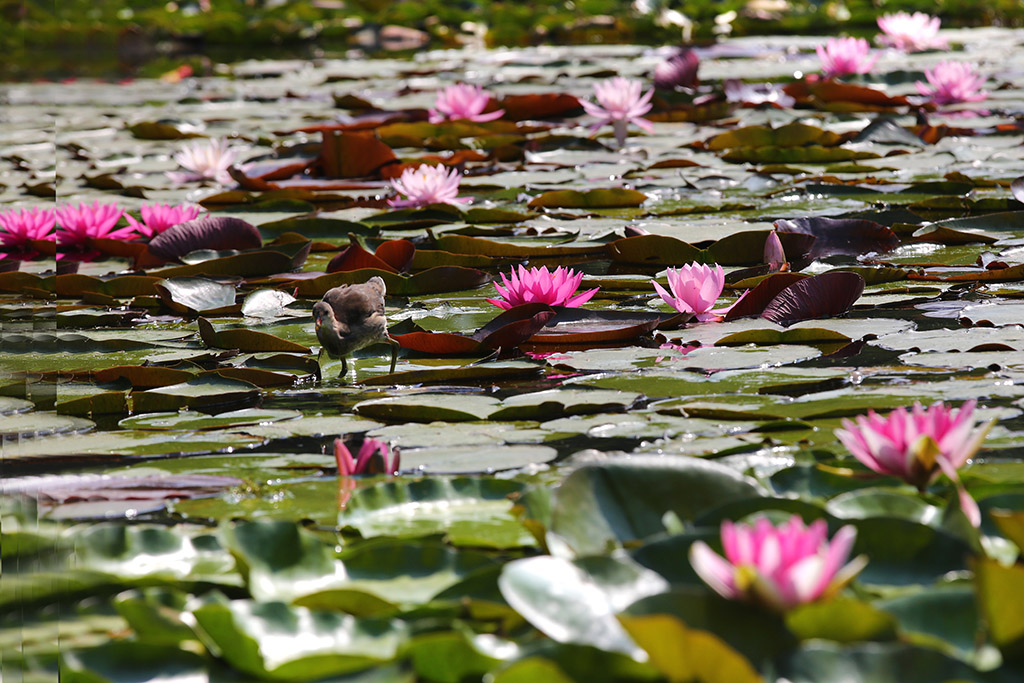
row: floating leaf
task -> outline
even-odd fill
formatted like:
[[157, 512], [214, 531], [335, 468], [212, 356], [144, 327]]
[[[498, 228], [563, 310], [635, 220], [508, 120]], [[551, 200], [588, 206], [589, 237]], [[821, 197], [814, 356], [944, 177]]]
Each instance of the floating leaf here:
[[206, 216], [172, 226], [152, 239], [148, 246], [149, 252], [154, 256], [165, 261], [174, 261], [191, 252], [204, 249], [213, 251], [259, 249], [262, 245], [262, 239], [257, 228], [244, 220], [236, 218], [219, 216]]
[[363, 670], [392, 660], [407, 637], [407, 627], [397, 620], [364, 620], [338, 613], [313, 611], [302, 607], [290, 607], [280, 602], [261, 603], [245, 600], [207, 599], [191, 611], [204, 636], [234, 668], [256, 678], [286, 681], [311, 681]]
[[205, 376], [196, 378], [180, 384], [164, 386], [133, 394], [133, 407], [136, 412], [160, 412], [185, 408], [203, 410], [225, 410], [240, 406], [256, 404], [260, 398], [259, 388], [251, 383], [213, 376]]
[[233, 285], [216, 282], [205, 278], [186, 278], [165, 279], [155, 283], [154, 287], [166, 305], [177, 312], [195, 314], [209, 311], [219, 313], [226, 309], [234, 307], [236, 290]]
[[619, 188], [609, 188], [582, 191], [572, 190], [558, 190], [545, 192], [533, 198], [528, 204], [528, 208], [615, 208], [640, 206], [647, 200], [647, 196], [639, 191]]
[[377, 138], [373, 132], [354, 131], [348, 132], [324, 131], [322, 148], [320, 158], [325, 175], [329, 178], [347, 178], [372, 176], [379, 172], [383, 166], [397, 161], [395, 154], [389, 146]]
[[247, 317], [274, 318], [284, 315], [287, 311], [287, 306], [296, 301], [295, 297], [285, 292], [279, 290], [261, 289], [250, 293], [246, 296], [241, 308], [242, 315]]
[[758, 486], [731, 468], [701, 459], [681, 456], [675, 457], [635, 456], [627, 460], [588, 464], [571, 473], [558, 489], [552, 511], [552, 531], [563, 537], [581, 555], [604, 552], [610, 547], [639, 540], [665, 531], [664, 522], [666, 512], [671, 511], [684, 521], [726, 502], [761, 496]]
[[636, 657], [641, 651], [613, 615], [638, 599], [664, 591], [669, 586], [660, 576], [625, 558], [597, 557], [573, 562], [550, 556], [544, 556], [517, 560], [504, 565], [499, 583], [502, 594], [509, 604], [535, 627], [557, 642], [580, 644]]
[[331, 260], [326, 269], [328, 273], [357, 270], [367, 268], [389, 271], [396, 273], [407, 270], [415, 254], [415, 248], [411, 241], [405, 240], [391, 240], [381, 243], [372, 254], [365, 249], [353, 238], [349, 246]]
[[[452, 543], [496, 548], [530, 546], [535, 542], [521, 523], [512, 516], [510, 496], [522, 490], [523, 485], [517, 482], [492, 478], [436, 477], [422, 479], [389, 481], [357, 490], [338, 519], [339, 525], [354, 529], [367, 538], [385, 535], [403, 538], [420, 537], [441, 533], [446, 534]], [[404, 510], [415, 510], [415, 515], [397, 514]]]
[[897, 247], [901, 241], [888, 227], [872, 221], [853, 219], [836, 219], [824, 217], [812, 217], [776, 221], [774, 225], [780, 233], [800, 233], [810, 235], [816, 238], [808, 255], [811, 260], [836, 255], [851, 255], [858, 256], [870, 253], [885, 253]]
[[308, 354], [312, 351], [307, 347], [270, 334], [250, 329], [242, 328], [221, 330], [217, 331], [209, 321], [202, 317], [197, 320], [200, 333], [204, 343], [213, 348], [234, 349], [246, 352], [283, 352]]
[[758, 683], [763, 681], [749, 661], [712, 633], [690, 628], [671, 615], [650, 615], [646, 616], [619, 616], [620, 621], [634, 641], [650, 656], [652, 664], [671, 681], [699, 683], [714, 683], [720, 681], [729, 681], [737, 683]]
[[833, 272], [822, 274], [793, 283], [778, 294], [766, 307], [760, 317], [784, 326], [803, 320], [835, 317], [848, 311], [860, 296], [865, 286], [863, 278], [855, 273], [843, 272]]

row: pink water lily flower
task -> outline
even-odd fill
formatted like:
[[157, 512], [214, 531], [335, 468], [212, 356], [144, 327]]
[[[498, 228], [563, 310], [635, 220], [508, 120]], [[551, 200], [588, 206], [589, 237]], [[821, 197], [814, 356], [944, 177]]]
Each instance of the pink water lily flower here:
[[653, 77], [655, 87], [659, 89], [673, 89], [677, 87], [694, 88], [698, 83], [698, 72], [700, 60], [695, 51], [683, 47], [679, 52], [655, 66]]
[[578, 307], [590, 300], [600, 288], [595, 288], [573, 296], [581, 283], [583, 274], [574, 270], [561, 267], [556, 268], [554, 272], [550, 272], [547, 267], [535, 267], [528, 270], [521, 264], [517, 272], [514, 268], [508, 277], [502, 273], [501, 278], [504, 286], [494, 283], [495, 288], [502, 299], [486, 299], [491, 303], [505, 310], [527, 303], [545, 303], [553, 306]]
[[692, 567], [705, 583], [724, 598], [754, 602], [778, 611], [785, 611], [802, 604], [832, 597], [848, 584], [865, 565], [867, 560], [861, 556], [844, 565], [856, 539], [856, 529], [849, 525], [841, 528], [829, 543], [826, 521], [818, 519], [807, 527], [799, 516], [795, 515], [777, 528], [766, 518], [759, 518], [751, 525], [723, 521], [721, 528], [721, 538], [725, 557], [718, 555], [703, 541], [697, 541], [690, 548], [689, 556]]
[[459, 204], [471, 202], [471, 198], [458, 198], [461, 175], [456, 169], [448, 169], [444, 166], [434, 166], [423, 164], [414, 169], [406, 168], [399, 178], [390, 180], [395, 191], [406, 196], [404, 200], [393, 198], [388, 200], [389, 206], [399, 208], [425, 206], [434, 203]]
[[[34, 207], [26, 209], [11, 209], [0, 213], [0, 243], [6, 249], [19, 253], [33, 252], [32, 240], [41, 240], [54, 241], [56, 238], [54, 233], [56, 217], [53, 209], [42, 209], [38, 207]], [[0, 255], [1, 259], [7, 255]]]
[[940, 19], [922, 12], [909, 13], [901, 11], [883, 15], [877, 18], [877, 25], [884, 34], [878, 37], [878, 42], [882, 45], [907, 52], [911, 52], [932, 49], [943, 49], [949, 46], [946, 41], [938, 37], [938, 32], [941, 23]]
[[459, 83], [445, 87], [437, 92], [435, 107], [429, 111], [429, 123], [440, 123], [446, 120], [466, 120], [474, 122], [484, 122], [499, 119], [505, 114], [504, 110], [500, 110], [484, 113], [485, 109], [491, 100], [491, 96], [479, 86], [474, 86], [462, 83]]
[[584, 100], [579, 100], [586, 113], [600, 119], [590, 127], [595, 130], [608, 123], [612, 124], [617, 142], [620, 147], [625, 143], [629, 123], [633, 123], [647, 132], [654, 132], [653, 125], [641, 116], [651, 109], [651, 99], [654, 93], [653, 89], [642, 94], [643, 85], [640, 81], [619, 77], [615, 77], [594, 84], [594, 92], [599, 104]]
[[239, 149], [229, 145], [228, 141], [223, 139], [207, 139], [188, 143], [172, 157], [185, 172], [176, 171], [168, 172], [168, 177], [177, 184], [193, 181], [210, 180], [222, 185], [233, 185], [234, 181], [228, 170], [236, 163]]
[[[358, 457], [353, 457], [343, 439], [339, 438], [334, 440], [334, 452], [339, 476], [347, 476], [365, 474], [397, 474], [400, 468], [400, 452], [396, 447], [393, 451], [387, 442], [371, 438], [364, 439], [358, 453]], [[375, 465], [373, 456], [379, 453], [380, 457]], [[383, 466], [382, 472], [376, 469], [377, 464]]]
[[823, 45], [817, 45], [816, 50], [821, 61], [823, 74], [827, 78], [851, 74], [869, 73], [878, 59], [878, 54], [871, 55], [870, 45], [864, 38], [843, 37], [845, 38], [831, 38]]
[[925, 71], [926, 78], [931, 87], [920, 80], [915, 84], [920, 94], [927, 96], [937, 104], [949, 104], [979, 101], [986, 99], [988, 93], [980, 89], [986, 79], [979, 74], [971, 64], [949, 60], [941, 62], [931, 69]]
[[154, 204], [150, 205], [143, 205], [140, 210], [142, 221], [138, 221], [133, 216], [126, 214], [125, 217], [128, 223], [140, 234], [149, 237], [153, 237], [178, 224], [195, 219], [201, 213], [201, 208], [197, 206], [187, 205], [172, 206], [168, 204]]
[[57, 240], [60, 244], [80, 248], [86, 245], [89, 239], [102, 238], [125, 240], [135, 237], [135, 228], [131, 226], [115, 229], [116, 225], [125, 211], [115, 204], [100, 204], [97, 199], [91, 206], [82, 202], [77, 207], [69, 204], [56, 208], [56, 221], [58, 225]]
[[776, 230], [772, 230], [766, 240], [763, 252], [763, 259], [765, 263], [769, 265], [769, 272], [778, 272], [782, 270], [788, 270], [788, 264], [783, 246]]
[[655, 280], [651, 280], [656, 291], [666, 303], [681, 313], [691, 313], [700, 321], [720, 320], [733, 306], [711, 310], [724, 288], [725, 276], [722, 267], [716, 264], [713, 270], [709, 265], [694, 263], [685, 266], [666, 269], [671, 293], [667, 291]]
[[898, 408], [884, 418], [870, 410], [867, 415], [856, 416], [855, 422], [846, 419], [842, 421], [843, 428], [835, 430], [835, 434], [843, 444], [860, 462], [879, 474], [898, 477], [922, 491], [942, 473], [955, 483], [958, 489], [961, 507], [968, 519], [977, 527], [980, 523], [980, 512], [976, 503], [962, 487], [957, 472], [981, 447], [993, 422], [975, 429], [974, 412], [976, 401], [972, 399], [963, 404], [959, 410], [949, 408], [940, 401], [925, 409], [916, 401], [909, 412], [904, 408]]

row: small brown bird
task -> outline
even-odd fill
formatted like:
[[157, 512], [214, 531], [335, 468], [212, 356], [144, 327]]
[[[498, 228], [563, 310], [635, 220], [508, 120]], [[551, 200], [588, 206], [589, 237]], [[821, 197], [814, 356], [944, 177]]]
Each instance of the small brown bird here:
[[391, 363], [390, 372], [394, 373], [399, 345], [388, 334], [384, 306], [386, 286], [382, 278], [375, 276], [364, 284], [344, 285], [333, 288], [326, 292], [321, 301], [315, 304], [312, 311], [318, 340], [321, 344], [321, 355], [325, 350], [330, 358], [342, 358], [341, 377], [347, 374], [347, 356], [353, 352], [376, 343], [389, 343], [391, 347]]

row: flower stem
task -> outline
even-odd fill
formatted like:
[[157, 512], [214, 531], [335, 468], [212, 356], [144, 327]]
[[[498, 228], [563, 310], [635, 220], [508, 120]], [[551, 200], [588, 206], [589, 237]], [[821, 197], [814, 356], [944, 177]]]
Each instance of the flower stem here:
[[624, 146], [626, 141], [628, 130], [628, 121], [624, 119], [616, 119], [613, 123], [613, 130], [617, 142], [617, 146], [620, 148]]

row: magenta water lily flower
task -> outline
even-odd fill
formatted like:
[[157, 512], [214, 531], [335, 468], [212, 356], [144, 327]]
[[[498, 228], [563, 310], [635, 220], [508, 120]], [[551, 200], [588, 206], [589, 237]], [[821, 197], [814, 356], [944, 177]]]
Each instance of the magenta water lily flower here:
[[[6, 250], [16, 253], [26, 254], [34, 251], [31, 243], [35, 240], [55, 241], [55, 231], [56, 216], [53, 209], [42, 209], [38, 207], [17, 210], [11, 209], [0, 213], [0, 242]], [[0, 258], [4, 258], [8, 254], [1, 254]]]
[[458, 198], [461, 175], [456, 169], [448, 169], [444, 166], [433, 166], [424, 164], [414, 169], [407, 168], [398, 179], [391, 179], [392, 186], [396, 192], [406, 196], [404, 200], [393, 198], [388, 200], [389, 206], [400, 208], [425, 206], [434, 203], [459, 204], [471, 202], [471, 198]]
[[185, 172], [173, 171], [167, 173], [168, 177], [177, 184], [194, 181], [210, 180], [222, 185], [233, 185], [234, 181], [228, 170], [236, 163], [239, 149], [229, 145], [228, 141], [223, 139], [207, 139], [188, 143], [172, 157]]
[[826, 522], [818, 519], [807, 527], [799, 516], [794, 515], [778, 528], [765, 518], [759, 518], [751, 525], [735, 524], [727, 520], [721, 525], [721, 538], [725, 557], [718, 555], [703, 541], [697, 541], [691, 546], [689, 554], [691, 565], [705, 583], [724, 598], [754, 602], [778, 611], [785, 611], [799, 605], [832, 597], [854, 578], [867, 562], [863, 555], [844, 565], [856, 539], [856, 530], [852, 525], [841, 528], [829, 543]]
[[651, 99], [654, 93], [653, 89], [642, 94], [643, 85], [640, 81], [619, 77], [615, 77], [594, 84], [594, 90], [598, 104], [585, 100], [579, 100], [586, 113], [600, 119], [590, 127], [595, 130], [608, 123], [612, 124], [617, 142], [620, 147], [625, 143], [629, 124], [633, 123], [647, 132], [654, 132], [653, 124], [641, 117], [651, 109]]
[[670, 90], [677, 87], [692, 88], [698, 84], [698, 72], [700, 60], [695, 51], [684, 47], [678, 53], [656, 65], [653, 76], [655, 88]]
[[202, 212], [199, 206], [185, 205], [174, 206], [167, 204], [153, 204], [151, 205], [143, 205], [140, 210], [142, 220], [138, 221], [133, 216], [125, 214], [126, 221], [140, 234], [149, 237], [153, 237], [178, 224], [195, 219]]
[[988, 93], [980, 89], [986, 79], [979, 74], [970, 63], [947, 60], [941, 62], [931, 69], [926, 70], [925, 74], [928, 84], [918, 80], [915, 84], [920, 94], [927, 96], [937, 104], [949, 104], [979, 101], [986, 99]]
[[578, 307], [590, 300], [600, 288], [596, 288], [574, 295], [582, 280], [583, 274], [574, 270], [561, 267], [556, 268], [554, 272], [549, 271], [547, 267], [535, 267], [528, 270], [525, 266], [520, 265], [517, 272], [514, 268], [509, 277], [502, 273], [501, 278], [504, 286], [494, 283], [495, 288], [502, 299], [486, 299], [491, 303], [505, 310], [527, 303], [543, 303], [554, 306]]
[[59, 228], [57, 232], [57, 240], [60, 244], [80, 248], [86, 245], [89, 239], [104, 238], [125, 240], [135, 237], [135, 228], [131, 226], [115, 229], [116, 225], [125, 211], [115, 204], [102, 204], [97, 200], [91, 206], [84, 203], [77, 205], [64, 205], [56, 209], [56, 221]]
[[666, 303], [681, 313], [691, 313], [700, 321], [720, 320], [733, 306], [711, 310], [724, 288], [725, 276], [722, 267], [716, 264], [713, 269], [707, 265], [694, 262], [683, 267], [666, 269], [671, 292], [665, 290], [655, 279], [651, 281], [656, 291]]
[[860, 462], [879, 474], [897, 477], [923, 491], [942, 473], [956, 484], [964, 513], [975, 526], [980, 525], [980, 512], [976, 503], [962, 487], [957, 472], [981, 447], [993, 422], [975, 429], [974, 410], [977, 403], [972, 399], [955, 410], [938, 401], [926, 410], [916, 401], [910, 411], [899, 407], [884, 418], [870, 410], [866, 416], [856, 416], [855, 422], [844, 418], [841, 429], [835, 430], [835, 434], [843, 444]]
[[888, 13], [877, 18], [877, 24], [883, 35], [879, 36], [878, 41], [881, 45], [908, 52], [920, 51], [931, 49], [943, 49], [948, 47], [948, 43], [937, 35], [941, 23], [940, 19], [922, 12], [909, 13], [901, 11], [894, 13]]
[[821, 62], [824, 77], [829, 78], [851, 74], [869, 73], [878, 59], [878, 54], [872, 55], [869, 43], [863, 38], [844, 37], [842, 38], [831, 38], [823, 45], [817, 45], [816, 50]]
[[481, 87], [462, 83], [458, 83], [439, 90], [436, 97], [435, 108], [429, 111], [429, 123], [438, 123], [448, 120], [466, 120], [474, 122], [483, 122], [495, 120], [501, 118], [505, 112], [501, 109], [490, 112], [484, 113], [485, 109], [490, 102], [491, 96]]
[[[359, 450], [358, 456], [354, 458], [342, 438], [334, 440], [334, 452], [339, 476], [345, 476], [382, 473], [394, 475], [400, 470], [400, 451], [396, 448], [392, 450], [386, 442], [370, 438], [365, 438]], [[374, 465], [374, 458], [375, 454], [379, 454], [378, 465], [382, 464], [384, 470], [378, 471]]]

